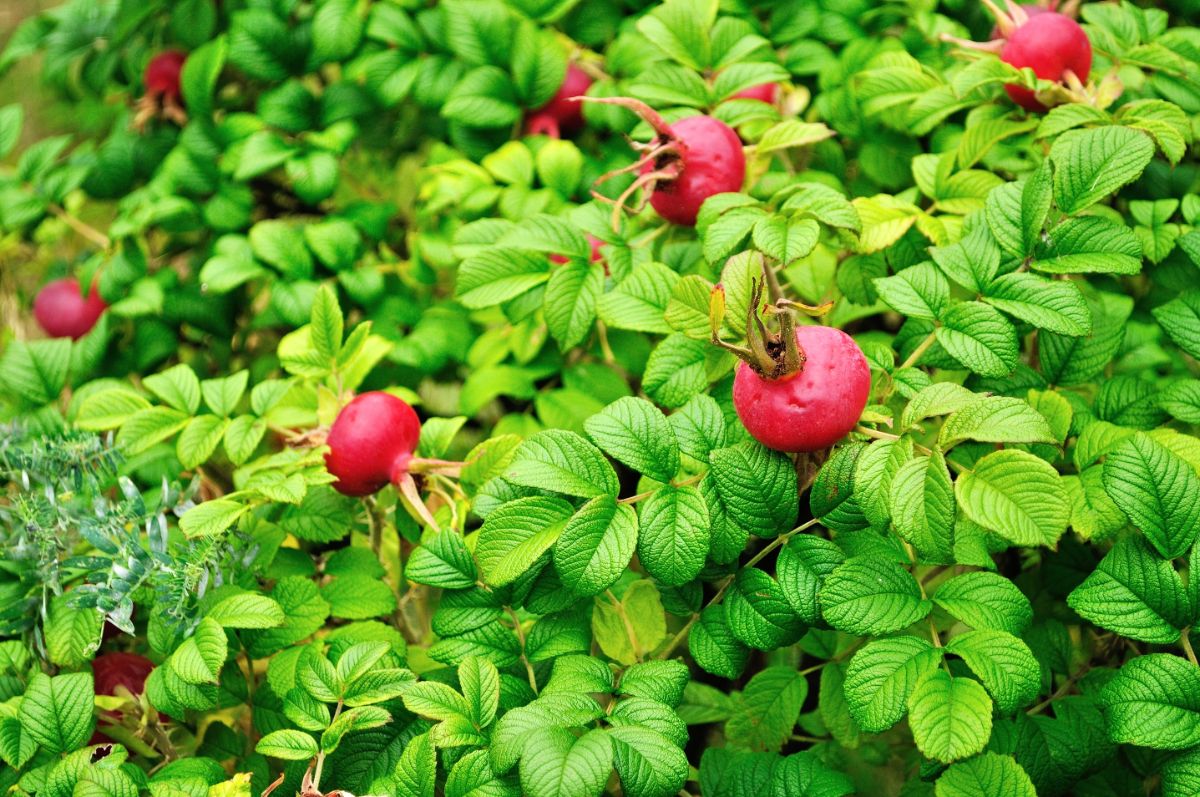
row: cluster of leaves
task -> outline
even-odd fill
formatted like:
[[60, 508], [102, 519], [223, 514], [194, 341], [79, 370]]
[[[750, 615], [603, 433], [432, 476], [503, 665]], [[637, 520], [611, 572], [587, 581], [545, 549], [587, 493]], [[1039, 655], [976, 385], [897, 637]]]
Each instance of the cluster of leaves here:
[[[227, 797], [272, 791], [427, 797], [747, 796], [1196, 795], [1200, 779], [1200, 176], [1193, 144], [1200, 104], [1200, 34], [1164, 9], [1086, 2], [1080, 15], [1095, 52], [1095, 104], [1068, 103], [1036, 116], [1011, 105], [1002, 85], [1039, 83], [990, 56], [956, 53], [942, 35], [982, 37], [991, 24], [973, 3], [911, 0], [744, 4], [541, 0], [73, 0], [23, 23], [0, 57], [0, 70], [37, 53], [56, 88], [101, 131], [40, 139], [21, 151], [22, 107], [0, 108], [0, 285], [9, 304], [29, 305], [39, 279], [69, 273], [96, 285], [110, 309], [82, 339], [40, 339], [22, 318], [3, 336], [0, 369], [0, 786], [17, 794]], [[871, 365], [871, 399], [852, 435], [829, 451], [782, 455], [749, 438], [732, 404], [735, 357], [711, 341], [743, 342], [763, 278], [780, 299], [852, 334]], [[590, 102], [573, 140], [524, 134], [524, 117], [555, 95], [570, 62], [586, 69], [594, 97], [634, 96], [674, 121], [702, 111], [731, 125], [747, 146], [746, 187], [708, 199], [693, 230], [664, 223], [647, 208], [614, 219], [607, 203], [630, 179], [596, 179], [635, 160], [627, 145], [652, 133], [623, 107]], [[380, 388], [406, 399], [422, 416], [417, 487], [431, 513], [424, 520], [394, 488], [360, 500], [337, 493], [323, 460], [325, 434], [353, 393]], [[144, 64], [167, 46], [188, 51], [180, 88], [188, 119], [133, 120]], [[89, 662], [117, 650], [148, 656], [155, 666], [143, 685], [98, 694]], [[734, 96], [760, 83], [780, 83], [777, 104]]]

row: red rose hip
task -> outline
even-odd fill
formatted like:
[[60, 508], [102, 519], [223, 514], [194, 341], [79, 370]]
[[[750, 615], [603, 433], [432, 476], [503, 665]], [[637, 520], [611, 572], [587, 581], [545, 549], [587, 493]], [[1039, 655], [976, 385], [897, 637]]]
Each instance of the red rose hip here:
[[761, 101], [772, 105], [776, 103], [778, 99], [780, 88], [778, 84], [774, 83], [764, 83], [744, 89], [734, 94], [732, 98], [739, 99], [752, 99]]
[[869, 367], [861, 350], [850, 336], [838, 329], [824, 326], [800, 326], [795, 329], [796, 341], [805, 358], [799, 371], [774, 379], [765, 378], [746, 362], [738, 363], [733, 390], [733, 399], [738, 416], [751, 435], [765, 446], [783, 452], [809, 452], [828, 448], [843, 438], [855, 427], [868, 400], [871, 380]]
[[116, 696], [118, 687], [122, 687], [133, 695], [139, 695], [144, 692], [146, 680], [154, 668], [153, 662], [141, 655], [123, 652], [112, 652], [99, 655], [92, 662], [94, 686], [97, 695]]
[[562, 134], [576, 132], [584, 126], [581, 101], [577, 98], [585, 94], [594, 82], [583, 70], [573, 64], [568, 66], [563, 83], [553, 97], [544, 105], [532, 112], [528, 118], [527, 129], [530, 134], [541, 134], [556, 138]]
[[641, 169], [643, 176], [664, 170], [674, 172], [675, 176], [658, 180], [650, 196], [650, 204], [664, 219], [680, 225], [694, 226], [700, 208], [704, 201], [715, 194], [739, 191], [742, 187], [745, 175], [745, 158], [741, 140], [729, 126], [714, 117], [699, 115], [685, 118], [669, 126], [677, 151], [644, 164]]
[[78, 280], [74, 278], [66, 278], [47, 283], [35, 297], [33, 308], [35, 318], [44, 331], [51, 337], [67, 337], [79, 339], [91, 331], [107, 307], [93, 285], [87, 297], [83, 297]]
[[147, 94], [169, 100], [178, 101], [181, 96], [181, 73], [187, 54], [176, 50], [169, 50], [160, 53], [153, 57], [147, 66], [144, 75], [144, 83]]
[[412, 407], [402, 400], [388, 393], [378, 391], [360, 394], [343, 408], [331, 428], [327, 440], [329, 451], [325, 457], [327, 470], [336, 477], [335, 489], [348, 496], [364, 496], [372, 494], [388, 484], [398, 483], [407, 476], [420, 436], [420, 421]]
[[[1062, 82], [1069, 71], [1081, 82], [1086, 82], [1092, 66], [1092, 48], [1087, 35], [1077, 22], [1069, 17], [1055, 11], [1044, 11], [1032, 15], [1010, 32], [1000, 52], [1001, 60], [1017, 68], [1031, 68], [1040, 79]], [[1005, 89], [1014, 102], [1028, 110], [1044, 111], [1045, 107], [1030, 89], [1018, 85], [1006, 84]]]

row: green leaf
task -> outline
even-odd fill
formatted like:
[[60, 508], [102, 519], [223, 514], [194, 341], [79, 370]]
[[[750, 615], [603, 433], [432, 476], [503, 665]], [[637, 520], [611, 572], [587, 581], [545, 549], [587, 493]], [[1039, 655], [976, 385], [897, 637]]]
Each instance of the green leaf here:
[[950, 285], [939, 269], [930, 263], [924, 263], [903, 270], [891, 277], [877, 278], [873, 281], [880, 298], [893, 309], [907, 316], [935, 321], [942, 313], [950, 298]]
[[238, 519], [251, 508], [247, 505], [231, 499], [217, 499], [196, 505], [181, 516], [179, 523], [180, 529], [187, 537], [208, 537], [216, 535], [233, 525]]
[[335, 294], [328, 285], [323, 285], [317, 291], [313, 301], [310, 325], [310, 339], [315, 350], [321, 357], [331, 360], [337, 357], [342, 346], [343, 330], [343, 316]]
[[826, 579], [820, 595], [822, 613], [828, 623], [839, 630], [861, 636], [882, 634], [900, 630], [926, 617], [931, 609], [931, 602], [922, 596], [920, 586], [912, 575], [897, 563], [886, 559], [865, 556], [850, 559], [835, 569]]
[[346, 734], [351, 732], [368, 730], [384, 726], [390, 722], [392, 718], [389, 712], [377, 706], [360, 706], [345, 711], [332, 722], [322, 735], [321, 740], [321, 748], [323, 753], [332, 753], [339, 747]]
[[794, 527], [799, 509], [795, 468], [787, 456], [769, 449], [752, 440], [733, 446], [713, 451], [710, 456], [712, 471], [721, 499], [735, 522], [761, 537], [773, 537]]
[[1052, 274], [1103, 273], [1133, 275], [1141, 270], [1142, 247], [1135, 233], [1128, 227], [1101, 217], [1086, 216], [1067, 220], [1052, 229], [1047, 240], [1038, 245], [1031, 267], [1039, 271]]
[[710, 31], [717, 17], [717, 3], [713, 0], [673, 0], [657, 7], [649, 14], [638, 20], [637, 29], [647, 39], [668, 56], [684, 66], [697, 70], [710, 65], [711, 50]]
[[1037, 797], [1037, 792], [1029, 776], [1013, 757], [987, 752], [979, 756], [950, 766], [939, 778], [936, 785], [936, 797], [992, 797], [999, 794], [1008, 797]]
[[536, 434], [524, 441], [517, 449], [511, 462], [504, 472], [505, 479], [519, 485], [549, 490], [567, 495], [588, 498], [599, 495], [617, 496], [620, 487], [614, 470], [597, 448], [579, 435], [566, 430], [547, 430]]
[[437, 768], [436, 750], [429, 733], [423, 733], [416, 736], [404, 747], [395, 766], [394, 775], [397, 797], [434, 797], [435, 791]]
[[[923, 388], [912, 397], [901, 414], [900, 424], [901, 430], [907, 430], [916, 424], [927, 418], [955, 412], [978, 400], [979, 395], [960, 385], [950, 382], [938, 382]], [[860, 461], [860, 470], [864, 467]], [[879, 445], [873, 442], [872, 447]]]
[[454, 530], [445, 530], [423, 540], [421, 545], [413, 550], [406, 565], [405, 576], [409, 581], [445, 589], [466, 589], [474, 586], [478, 578], [475, 562], [467, 548], [462, 536]]
[[1057, 206], [1064, 213], [1072, 215], [1084, 209], [1139, 177], [1154, 155], [1155, 148], [1152, 140], [1145, 134], [1130, 128], [1115, 126], [1106, 126], [1085, 130], [1075, 131], [1062, 135], [1051, 149], [1050, 158], [1055, 167], [1054, 182], [1054, 195]]
[[1159, 653], [1139, 656], [1127, 661], [1115, 676], [1110, 679], [1100, 693], [1099, 700], [1107, 715], [1109, 736], [1113, 741], [1161, 750], [1181, 750], [1200, 744], [1200, 669], [1180, 657]]
[[942, 324], [936, 330], [937, 340], [949, 354], [969, 369], [983, 376], [1006, 376], [1016, 368], [1019, 356], [1016, 329], [997, 310], [981, 302], [969, 301], [951, 305], [941, 318]]
[[988, 396], [978, 398], [957, 410], [945, 421], [939, 435], [938, 445], [945, 450], [965, 440], [994, 443], [1060, 443], [1059, 439], [1052, 431], [1044, 416], [1022, 399], [998, 396]]
[[[773, 797], [844, 797], [855, 793], [855, 787], [847, 775], [829, 768], [812, 751], [805, 751], [787, 756], [774, 765], [770, 773], [771, 788]], [[748, 791], [747, 794], [762, 793], [758, 791]], [[702, 773], [705, 768], [702, 761]]]
[[637, 547], [640, 562], [648, 574], [666, 586], [677, 586], [687, 583], [698, 575], [708, 555], [710, 543], [709, 516], [706, 503], [698, 490], [690, 486], [680, 487], [666, 486], [657, 490], [641, 503], [638, 510], [639, 524]]
[[1184, 293], [1156, 308], [1152, 312], [1155, 318], [1175, 343], [1182, 349], [1193, 357], [1200, 357], [1200, 291], [1193, 290]]
[[583, 506], [567, 521], [554, 547], [554, 563], [561, 580], [569, 589], [582, 595], [595, 595], [610, 587], [624, 571], [636, 548], [639, 533], [636, 514], [630, 506], [618, 504], [612, 496], [597, 496]]
[[559, 266], [552, 272], [546, 287], [544, 303], [544, 314], [548, 328], [563, 351], [572, 349], [581, 344], [591, 329], [596, 316], [596, 304], [605, 287], [603, 270], [590, 263], [572, 260]]
[[663, 413], [646, 400], [624, 396], [584, 422], [588, 434], [601, 448], [623, 464], [658, 481], [668, 482], [679, 470], [679, 449], [670, 425]]
[[571, 505], [560, 499], [547, 497], [530, 497], [509, 502], [499, 507], [488, 516], [480, 532], [475, 554], [484, 577], [490, 585], [499, 587], [509, 583], [524, 574], [559, 537], [573, 513]]
[[938, 667], [943, 653], [923, 638], [911, 636], [900, 636], [871, 641], [855, 654], [847, 668], [844, 684], [844, 692], [850, 714], [863, 730], [872, 733], [879, 733], [891, 727], [901, 719], [906, 711], [909, 697], [920, 678]]
[[820, 237], [820, 227], [814, 219], [792, 217], [791, 220], [780, 216], [770, 216], [759, 221], [753, 229], [752, 236], [755, 246], [765, 254], [785, 266], [811, 253], [815, 247]]
[[1192, 379], [1179, 381], [1170, 385], [1158, 395], [1158, 405], [1178, 420], [1188, 423], [1200, 424], [1200, 380]]
[[207, 406], [218, 416], [227, 417], [232, 414], [245, 392], [248, 382], [249, 374], [248, 370], [241, 370], [223, 378], [209, 379], [201, 381], [200, 386], [202, 395]]
[[897, 533], [914, 546], [917, 552], [928, 561], [953, 562], [953, 532], [955, 523], [956, 507], [952, 482], [942, 454], [936, 450], [929, 456], [921, 456], [908, 460], [896, 472], [891, 482], [890, 497], [890, 516]]
[[99, 646], [105, 617], [99, 609], [75, 608], [70, 606], [68, 594], [54, 596], [49, 605], [49, 615], [44, 627], [44, 637], [49, 660], [58, 666], [78, 667], [90, 660]]
[[185, 682], [197, 685], [218, 683], [220, 671], [224, 664], [228, 652], [226, 636], [221, 624], [210, 618], [203, 618], [193, 635], [182, 643], [171, 656], [169, 664], [174, 673]]
[[395, 611], [397, 603], [395, 594], [388, 585], [379, 579], [366, 575], [352, 573], [338, 576], [321, 587], [321, 596], [329, 603], [331, 616], [343, 619], [361, 620], [391, 615]]
[[192, 469], [208, 461], [223, 438], [230, 421], [215, 415], [206, 415], [193, 417], [184, 428], [178, 439], [176, 449], [180, 464], [187, 469]]
[[595, 599], [592, 617], [592, 629], [596, 642], [608, 657], [622, 663], [631, 664], [647, 652], [654, 650], [666, 637], [665, 614], [658, 589], [652, 581], [640, 579], [631, 583], [620, 600], [621, 613], [606, 596], [599, 596]]
[[52, 677], [38, 671], [29, 681], [19, 706], [19, 717], [23, 730], [48, 752], [56, 754], [70, 752], [82, 747], [91, 735], [94, 727], [93, 710], [94, 693], [91, 675], [87, 672], [59, 675]]
[[0, 158], [6, 158], [14, 149], [19, 141], [24, 119], [23, 107], [18, 103], [13, 103], [0, 108]]
[[556, 727], [541, 727], [531, 733], [521, 760], [520, 775], [522, 791], [530, 797], [599, 797], [612, 769], [614, 757], [613, 744], [608, 732], [593, 728], [578, 738], [570, 731]]
[[706, 461], [713, 450], [724, 446], [726, 439], [726, 425], [725, 418], [715, 399], [705, 393], [695, 397], [677, 411], [669, 416], [668, 420], [681, 451], [697, 460]]
[[186, 364], [181, 363], [160, 373], [147, 376], [143, 382], [147, 388], [169, 406], [183, 413], [194, 415], [198, 410], [201, 397], [200, 382], [192, 368]]
[[714, 675], [731, 680], [741, 676], [749, 657], [750, 649], [734, 636], [729, 626], [722, 606], [709, 606], [702, 611], [688, 634], [688, 645], [692, 658], [701, 669]]
[[955, 636], [945, 646], [946, 652], [961, 657], [986, 686], [1001, 713], [1010, 714], [1034, 701], [1041, 687], [1041, 669], [1033, 654], [1022, 640], [1004, 631], [986, 630], [974, 630]]
[[1029, 600], [1012, 581], [995, 573], [983, 572], [972, 572], [956, 576], [942, 583], [932, 596], [934, 603], [965, 624], [974, 628], [1005, 631], [1019, 636], [1032, 622], [1033, 610]]
[[670, 330], [665, 318], [665, 312], [679, 278], [675, 271], [659, 263], [649, 262], [636, 265], [631, 274], [610, 291], [601, 295], [597, 302], [597, 315], [611, 328], [654, 333], [666, 333]]
[[992, 726], [992, 701], [979, 683], [964, 677], [954, 677], [940, 669], [933, 669], [918, 680], [909, 697], [909, 721], [918, 749], [927, 757], [946, 763], [969, 757], [983, 750], [991, 734]]
[[312, 22], [312, 51], [310, 55], [310, 63], [316, 65], [343, 60], [354, 53], [363, 35], [364, 21], [362, 14], [364, 6], [356, 0], [325, 0], [319, 5]]
[[725, 616], [731, 631], [736, 638], [750, 647], [760, 650], [772, 650], [796, 642], [807, 628], [790, 606], [781, 587], [770, 575], [756, 568], [749, 567], [741, 569], [727, 590], [724, 600]]
[[789, 738], [796, 723], [808, 692], [808, 684], [805, 676], [792, 667], [774, 666], [765, 668], [749, 680], [742, 693], [739, 709], [725, 725], [725, 735], [731, 744], [755, 750], [778, 751]]
[[608, 732], [612, 742], [613, 763], [622, 784], [622, 792], [630, 797], [672, 797], [680, 791], [688, 779], [689, 767], [687, 758], [682, 750], [667, 737], [652, 728], [633, 725], [625, 725], [611, 728]]
[[152, 406], [143, 396], [131, 388], [123, 386], [114, 387], [89, 394], [80, 406], [75, 418], [76, 426], [89, 431], [103, 431], [119, 427], [135, 413]]
[[317, 586], [305, 576], [287, 576], [277, 582], [271, 596], [283, 610], [285, 619], [284, 624], [277, 628], [245, 631], [241, 636], [249, 654], [254, 658], [264, 658], [311, 635], [322, 626], [329, 615], [329, 605], [321, 596]]
[[457, 272], [456, 295], [466, 307], [474, 309], [488, 307], [513, 299], [545, 282], [550, 278], [549, 261], [544, 255], [508, 249], [492, 248], [483, 250], [463, 261]]
[[205, 119], [211, 117], [213, 112], [213, 102], [217, 81], [225, 63], [228, 49], [226, 36], [221, 36], [206, 43], [189, 53], [181, 71], [180, 86], [183, 101], [192, 119]]
[[967, 517], [985, 528], [992, 530], [1014, 544], [1023, 546], [1054, 545], [1065, 529], [1070, 517], [1069, 499], [1057, 471], [1042, 459], [1023, 451], [1008, 449], [988, 454], [977, 462], [973, 470], [960, 476], [955, 483], [957, 498]]
[[258, 741], [255, 747], [256, 752], [269, 757], [292, 761], [303, 761], [311, 759], [317, 755], [318, 751], [317, 743], [309, 734], [296, 730], [285, 729], [275, 731], [267, 734]]
[[788, 603], [805, 624], [816, 625], [820, 617], [819, 594], [825, 580], [844, 560], [843, 552], [834, 543], [817, 536], [799, 535], [792, 538], [779, 552], [776, 563], [776, 569], [778, 581]]
[[1193, 608], [1181, 579], [1169, 561], [1159, 558], [1144, 538], [1132, 537], [1119, 540], [1094, 570], [1068, 597], [1068, 605], [1083, 617], [1099, 626], [1129, 638], [1149, 643], [1170, 644], [1179, 641], [1180, 629], [1191, 623]]
[[500, 677], [496, 666], [488, 660], [470, 656], [459, 665], [458, 676], [463, 695], [470, 710], [468, 716], [477, 727], [487, 727], [495, 718], [501, 695]]
[[1192, 546], [1200, 532], [1200, 476], [1184, 460], [1167, 448], [1144, 434], [1138, 434], [1124, 440], [1107, 457], [1103, 470], [1105, 490], [1117, 505], [1143, 533], [1164, 560], [1181, 556]]
[[1091, 315], [1084, 298], [1078, 287], [1067, 281], [1051, 280], [1026, 272], [1019, 272], [1004, 275], [991, 284], [985, 292], [984, 301], [1011, 315], [1036, 327], [1069, 336], [1081, 336], [1091, 333]]

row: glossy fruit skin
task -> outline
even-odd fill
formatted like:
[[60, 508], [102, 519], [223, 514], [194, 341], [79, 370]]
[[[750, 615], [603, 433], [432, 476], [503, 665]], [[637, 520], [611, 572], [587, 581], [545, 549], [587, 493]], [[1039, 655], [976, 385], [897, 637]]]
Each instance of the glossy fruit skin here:
[[388, 484], [397, 481], [406, 474], [420, 436], [420, 421], [412, 407], [402, 400], [388, 393], [376, 391], [360, 394], [343, 408], [331, 428], [327, 441], [330, 451], [325, 455], [326, 469], [339, 480], [332, 486], [347, 496], [364, 496], [372, 494]]
[[90, 332], [108, 306], [98, 294], [94, 285], [86, 298], [81, 293], [79, 282], [74, 278], [65, 278], [48, 283], [38, 292], [33, 304], [34, 316], [46, 334], [52, 337], [69, 337], [77, 340]]
[[181, 72], [188, 54], [175, 50], [169, 50], [158, 54], [152, 58], [145, 70], [144, 81], [146, 92], [151, 95], [178, 101], [181, 96]]
[[796, 329], [796, 340], [807, 358], [801, 371], [777, 380], [765, 380], [744, 361], [738, 364], [733, 389], [733, 399], [737, 414], [751, 435], [767, 447], [784, 452], [809, 452], [828, 448], [846, 436], [858, 422], [869, 397], [871, 381], [869, 366], [861, 350], [849, 335], [835, 328], [822, 326], [801, 326]]
[[780, 90], [780, 86], [775, 83], [766, 83], [750, 87], [734, 94], [732, 98], [739, 99], [752, 99], [757, 100], [774, 105], [778, 100]]
[[[1082, 81], [1086, 82], [1092, 66], [1092, 48], [1085, 32], [1073, 19], [1057, 12], [1046, 11], [1035, 15], [1013, 32], [1003, 46], [1000, 57], [1005, 62], [1018, 68], [1031, 68], [1039, 78], [1054, 81], [1061, 81], [1065, 72], [1071, 70]], [[1030, 111], [1043, 111], [1047, 109], [1037, 100], [1033, 91], [1020, 86], [1009, 84], [1004, 88], [1015, 103]]]
[[153, 662], [141, 655], [123, 652], [112, 652], [99, 655], [92, 662], [94, 685], [96, 694], [114, 696], [118, 687], [123, 687], [132, 694], [139, 695], [144, 692], [145, 682], [154, 668]]
[[[682, 170], [676, 179], [659, 183], [651, 195], [649, 202], [662, 218], [677, 224], [694, 227], [699, 210], [705, 199], [719, 193], [740, 191], [745, 177], [745, 157], [739, 137], [728, 125], [710, 116], [700, 115], [686, 118], [669, 126], [678, 141]], [[648, 162], [642, 168], [643, 173], [662, 167]]]
[[592, 79], [578, 67], [572, 64], [568, 66], [563, 83], [553, 97], [544, 105], [534, 111], [530, 116], [528, 126], [529, 131], [534, 134], [540, 133], [557, 137], [559, 133], [577, 133], [584, 125], [582, 102], [571, 98], [584, 95], [592, 85]]

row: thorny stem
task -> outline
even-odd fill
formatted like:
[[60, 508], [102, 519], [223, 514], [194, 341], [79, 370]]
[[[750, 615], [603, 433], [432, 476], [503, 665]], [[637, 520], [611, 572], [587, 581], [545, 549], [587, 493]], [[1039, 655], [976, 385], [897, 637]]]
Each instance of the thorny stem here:
[[514, 610], [508, 606], [503, 607], [512, 620], [514, 625], [514, 630], [518, 638], [521, 648], [521, 658], [526, 670], [529, 683], [536, 696], [538, 689], [535, 673], [531, 663], [527, 657], [525, 650], [525, 636], [520, 619]]
[[1191, 628], [1187, 627], [1182, 630], [1180, 640], [1180, 644], [1188, 659], [1194, 666], [1200, 667], [1200, 661], [1198, 661], [1196, 653], [1191, 644], [1189, 637]]
[[605, 590], [606, 594], [624, 624], [631, 646], [636, 661], [641, 661], [643, 657], [643, 652], [637, 638], [636, 633], [629, 618], [624, 606], [610, 590]]
[[111, 240], [108, 236], [74, 216], [59, 205], [51, 203], [48, 207], [50, 212], [65, 223], [78, 234], [105, 250], [109, 249], [112, 244]]

